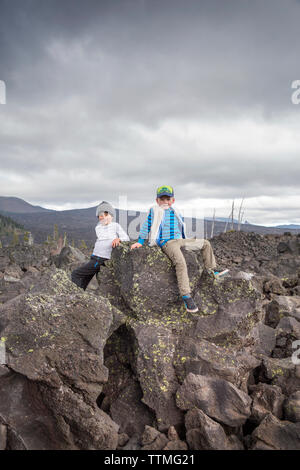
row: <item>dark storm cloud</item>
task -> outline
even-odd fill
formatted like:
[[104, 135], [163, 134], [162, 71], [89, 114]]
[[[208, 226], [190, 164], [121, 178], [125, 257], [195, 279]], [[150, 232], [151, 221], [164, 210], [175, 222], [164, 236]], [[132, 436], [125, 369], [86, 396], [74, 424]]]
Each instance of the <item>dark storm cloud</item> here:
[[0, 77], [7, 85], [7, 105], [0, 107], [0, 183], [5, 195], [15, 195], [45, 204], [61, 204], [72, 201], [85, 205], [102, 197], [113, 198], [122, 193], [137, 201], [146, 202], [155, 187], [162, 182], [170, 183], [178, 188], [177, 193], [181, 198], [226, 198], [288, 195], [297, 191], [300, 170], [297, 156], [299, 148], [295, 126], [300, 109], [291, 103], [291, 82], [299, 77], [297, 44], [299, 35], [300, 5], [295, 1], [234, 1], [124, 0], [120, 1], [34, 0], [1, 0], [0, 5]]
[[221, 114], [224, 107], [234, 112], [246, 106], [262, 106], [267, 113], [290, 104], [290, 83], [298, 72], [297, 58], [298, 24], [300, 17], [299, 6], [293, 1], [286, 2], [284, 9], [278, 0], [265, 2], [257, 1], [184, 1], [79, 1], [75, 0], [53, 1], [46, 0], [34, 1], [2, 1], [1, 30], [1, 61], [4, 77], [15, 86], [11, 91], [17, 98], [41, 104], [46, 100], [63, 99], [67, 92], [82, 96], [95, 104], [95, 111], [101, 105], [103, 111], [138, 119], [161, 119], [162, 115], [198, 115], [205, 111]]

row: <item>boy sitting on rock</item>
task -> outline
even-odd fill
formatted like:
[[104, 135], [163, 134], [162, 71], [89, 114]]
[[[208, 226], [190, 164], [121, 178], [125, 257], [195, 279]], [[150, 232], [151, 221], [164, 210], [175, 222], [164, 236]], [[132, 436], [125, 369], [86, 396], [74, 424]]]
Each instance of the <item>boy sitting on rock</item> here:
[[120, 244], [120, 241], [129, 241], [129, 238], [121, 226], [117, 222], [113, 222], [113, 218], [115, 217], [115, 210], [108, 202], [104, 201], [96, 208], [96, 215], [99, 221], [95, 229], [97, 238], [92, 255], [89, 262], [75, 269], [71, 275], [72, 281], [77, 285], [85, 290], [94, 275], [98, 273], [101, 265], [104, 265], [105, 263], [111, 256], [112, 249]]
[[156, 205], [151, 207], [146, 220], [141, 229], [139, 238], [137, 242], [131, 245], [131, 250], [143, 246], [145, 239], [149, 237], [149, 245], [152, 246], [158, 245], [171, 260], [175, 267], [179, 291], [181, 295], [188, 312], [197, 312], [198, 308], [191, 296], [191, 292], [186, 262], [180, 247], [184, 247], [189, 250], [201, 250], [205, 267], [210, 274], [217, 278], [223, 276], [228, 273], [228, 269], [222, 272], [216, 272], [216, 262], [210, 242], [205, 239], [186, 239], [185, 224], [182, 217], [172, 205], [175, 201], [173, 188], [170, 186], [162, 186], [157, 189]]

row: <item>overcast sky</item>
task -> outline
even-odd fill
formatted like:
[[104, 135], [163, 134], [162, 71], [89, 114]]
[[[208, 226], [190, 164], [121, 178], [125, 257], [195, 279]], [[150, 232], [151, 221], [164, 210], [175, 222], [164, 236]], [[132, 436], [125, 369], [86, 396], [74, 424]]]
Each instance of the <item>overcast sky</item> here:
[[54, 209], [66, 209], [92, 206], [104, 199], [123, 208], [118, 196], [127, 197], [128, 208], [145, 210], [155, 201], [155, 187], [165, 184], [174, 185], [176, 202], [180, 208], [201, 207], [205, 215], [228, 216], [233, 202], [238, 206], [244, 197], [244, 218], [258, 224], [300, 223], [300, 132], [300, 105], [292, 103], [292, 82], [300, 78], [299, 60], [300, 2], [295, 0], [60, 0], [0, 0], [0, 79], [6, 84], [6, 104], [0, 104], [0, 196], [17, 196], [31, 203]]

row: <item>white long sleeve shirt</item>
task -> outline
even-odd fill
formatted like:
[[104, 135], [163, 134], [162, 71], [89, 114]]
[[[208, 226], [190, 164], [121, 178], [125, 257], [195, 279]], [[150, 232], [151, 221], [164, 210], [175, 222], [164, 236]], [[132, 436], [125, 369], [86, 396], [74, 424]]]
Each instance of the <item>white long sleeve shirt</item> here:
[[128, 236], [119, 223], [115, 222], [111, 222], [111, 223], [107, 225], [103, 225], [99, 222], [95, 228], [97, 239], [93, 251], [93, 255], [98, 256], [104, 258], [110, 259], [111, 255], [112, 247], [112, 241], [116, 238], [120, 238], [121, 241], [130, 241]]

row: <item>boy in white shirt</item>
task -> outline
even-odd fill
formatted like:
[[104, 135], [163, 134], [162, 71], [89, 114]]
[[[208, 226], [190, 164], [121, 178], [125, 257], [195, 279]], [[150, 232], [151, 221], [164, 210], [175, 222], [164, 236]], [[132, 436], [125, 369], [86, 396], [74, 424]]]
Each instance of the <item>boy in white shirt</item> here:
[[113, 222], [113, 218], [115, 217], [115, 210], [108, 202], [104, 201], [96, 208], [96, 215], [99, 221], [95, 229], [97, 238], [91, 258], [89, 262], [75, 269], [72, 273], [71, 278], [74, 283], [85, 290], [94, 275], [98, 273], [100, 269], [100, 266], [105, 264], [105, 261], [110, 260], [112, 249], [119, 245], [121, 241], [129, 241], [129, 238], [121, 226], [117, 222]]

